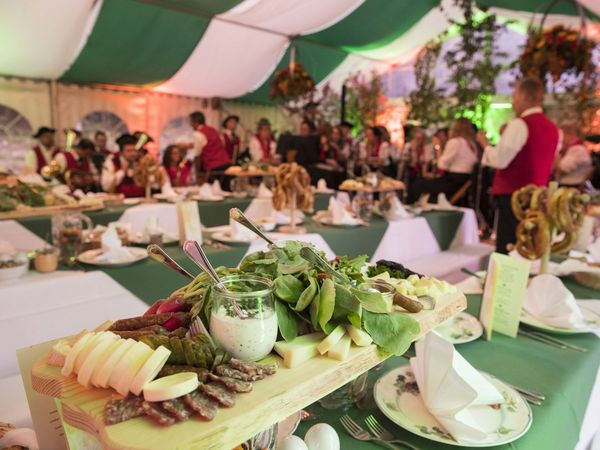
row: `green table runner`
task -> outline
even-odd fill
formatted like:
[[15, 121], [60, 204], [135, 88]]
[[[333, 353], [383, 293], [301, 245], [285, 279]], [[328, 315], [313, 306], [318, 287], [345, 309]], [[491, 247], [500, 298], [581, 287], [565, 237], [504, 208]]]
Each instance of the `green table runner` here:
[[[590, 350], [586, 353], [560, 349], [522, 337], [514, 339], [495, 333], [489, 342], [480, 340], [456, 346], [457, 350], [476, 368], [494, 375], [505, 381], [546, 394], [546, 400], [539, 406], [531, 405], [533, 413], [533, 422], [529, 431], [515, 442], [492, 448], [496, 449], [549, 450], [569, 450], [574, 448], [578, 440], [581, 427], [600, 362], [600, 341], [594, 334], [584, 334], [559, 338]], [[436, 450], [457, 448], [425, 439], [412, 434], [389, 421], [376, 407], [371, 397], [367, 402], [364, 410], [354, 407], [347, 413], [363, 427], [365, 417], [372, 413], [384, 427], [393, 433], [396, 438], [404, 440], [423, 450]], [[339, 419], [345, 413], [339, 410], [329, 411], [315, 404], [308, 409], [318, 417], [317, 421], [329, 423], [336, 429], [340, 437], [342, 449], [366, 450], [382, 448], [376, 444], [352, 439], [340, 425]], [[396, 367], [408, 364], [408, 359], [401, 357], [393, 357], [387, 360], [383, 370], [369, 372], [369, 397], [375, 381], [386, 372]], [[585, 298], [600, 298], [600, 292], [587, 289], [577, 285], [570, 279], [564, 283], [577, 294], [584, 293]], [[467, 311], [477, 317], [481, 301], [481, 295], [469, 295]], [[295, 433], [302, 438], [313, 422], [303, 422]]]

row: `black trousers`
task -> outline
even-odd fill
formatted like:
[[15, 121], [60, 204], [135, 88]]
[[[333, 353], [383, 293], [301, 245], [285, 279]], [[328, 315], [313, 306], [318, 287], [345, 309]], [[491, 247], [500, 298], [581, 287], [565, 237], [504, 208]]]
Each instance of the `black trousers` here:
[[496, 243], [496, 252], [504, 254], [508, 254], [507, 245], [516, 243], [516, 237], [515, 233], [518, 222], [513, 212], [511, 204], [511, 199], [512, 195], [508, 194], [506, 195], [499, 195], [495, 197], [496, 202], [497, 218]]

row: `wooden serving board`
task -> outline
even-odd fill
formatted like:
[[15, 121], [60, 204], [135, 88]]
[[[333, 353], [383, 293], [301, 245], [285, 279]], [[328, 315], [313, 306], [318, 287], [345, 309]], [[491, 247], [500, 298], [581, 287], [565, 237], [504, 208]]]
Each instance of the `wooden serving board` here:
[[[246, 394], [238, 394], [234, 408], [221, 408], [213, 421], [208, 422], [195, 418], [165, 428], [155, 425], [149, 418], [137, 418], [113, 426], [105, 426], [103, 420], [104, 405], [115, 392], [108, 389], [87, 389], [78, 384], [75, 376], [66, 377], [60, 376], [60, 368], [46, 365], [46, 357], [39, 359], [32, 368], [32, 387], [39, 392], [61, 400], [64, 421], [72, 426], [96, 436], [106, 449], [147, 450], [189, 449], [216, 450], [231, 449], [275, 423], [325, 396], [384, 360], [375, 345], [365, 347], [352, 347], [348, 359], [342, 362], [318, 356], [293, 369], [284, 368], [282, 364], [275, 375], [254, 383], [253, 392]], [[467, 304], [465, 296], [459, 292], [441, 297], [435, 309], [410, 315], [420, 323], [422, 335], [465, 308]], [[272, 356], [280, 362], [278, 356]]]
[[5, 212], [0, 212], [0, 220], [9, 219], [15, 219], [40, 216], [49, 215], [65, 212], [77, 212], [92, 211], [102, 209], [105, 205], [100, 201], [96, 203], [82, 204], [68, 204], [48, 206], [38, 207], [27, 207]]

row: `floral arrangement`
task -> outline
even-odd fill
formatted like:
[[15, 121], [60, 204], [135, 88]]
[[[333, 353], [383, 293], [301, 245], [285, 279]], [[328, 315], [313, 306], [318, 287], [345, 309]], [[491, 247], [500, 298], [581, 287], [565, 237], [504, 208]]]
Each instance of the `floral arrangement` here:
[[576, 76], [589, 71], [593, 67], [592, 58], [592, 50], [595, 44], [582, 36], [575, 30], [567, 28], [563, 25], [557, 25], [549, 29], [539, 30], [531, 32], [519, 61], [521, 73], [527, 76], [535, 76], [544, 80], [549, 73], [554, 83], [558, 82], [563, 74], [572, 74]]
[[271, 88], [270, 95], [271, 98], [280, 98], [284, 100], [294, 99], [306, 94], [314, 89], [315, 84], [313, 79], [306, 70], [300, 63], [296, 62], [280, 69], [275, 73], [273, 78], [270, 83]]

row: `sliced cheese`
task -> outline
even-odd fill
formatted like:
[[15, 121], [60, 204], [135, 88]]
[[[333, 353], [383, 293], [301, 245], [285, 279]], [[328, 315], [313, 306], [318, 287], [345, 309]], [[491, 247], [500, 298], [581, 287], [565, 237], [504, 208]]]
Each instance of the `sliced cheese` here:
[[136, 341], [132, 339], [122, 340], [117, 341], [117, 345], [105, 361], [94, 373], [92, 377], [92, 383], [96, 386], [104, 388], [108, 387], [110, 378], [114, 368], [123, 356], [136, 342]]
[[109, 384], [112, 387], [120, 394], [124, 396], [128, 394], [132, 381], [137, 373], [144, 364], [151, 356], [153, 352], [152, 348], [142, 342], [138, 341], [130, 348], [116, 365], [113, 370], [110, 377]]
[[105, 338], [98, 343], [85, 359], [78, 372], [77, 380], [82, 386], [89, 387], [91, 382], [92, 376], [96, 368], [103, 363], [107, 356], [109, 355], [108, 350], [111, 349], [116, 340]]
[[342, 361], [346, 360], [348, 356], [350, 350], [351, 344], [351, 339], [349, 335], [344, 335], [337, 343], [335, 346], [328, 351], [328, 357], [334, 359]]
[[293, 368], [318, 355], [317, 347], [320, 343], [325, 335], [322, 333], [312, 333], [312, 334], [301, 336], [296, 338], [290, 342], [282, 341], [276, 342], [274, 349], [284, 360], [284, 366], [288, 368]]
[[348, 334], [354, 343], [358, 346], [367, 346], [372, 343], [372, 339], [369, 334], [364, 331], [357, 328], [351, 325], [346, 325], [346, 330]]
[[199, 387], [198, 374], [191, 372], [182, 372], [175, 374], [160, 378], [149, 383], [143, 388], [144, 400], [152, 402], [163, 401], [168, 400], [182, 396], [191, 392]]
[[64, 365], [68, 354], [72, 348], [67, 340], [61, 340], [55, 344], [50, 351], [47, 357], [47, 364], [53, 366], [62, 368]]
[[78, 374], [84, 362], [97, 346], [102, 342], [106, 340], [113, 341], [120, 339], [119, 336], [111, 332], [98, 332], [95, 337], [91, 339], [88, 343], [82, 350], [77, 357], [75, 361], [74, 367], [74, 371]]
[[140, 395], [145, 385], [152, 381], [157, 375], [166, 363], [171, 353], [165, 346], [160, 346], [154, 350], [152, 354], [136, 374], [131, 384], [130, 389], [131, 392], [136, 395]]
[[81, 351], [89, 342], [96, 335], [93, 333], [87, 333], [79, 338], [75, 343], [65, 359], [65, 363], [61, 371], [62, 376], [69, 376], [73, 372], [75, 361], [77, 357]]
[[320, 354], [324, 354], [328, 352], [333, 346], [335, 346], [345, 333], [345, 329], [342, 325], [338, 325], [318, 346], [317, 349]]

